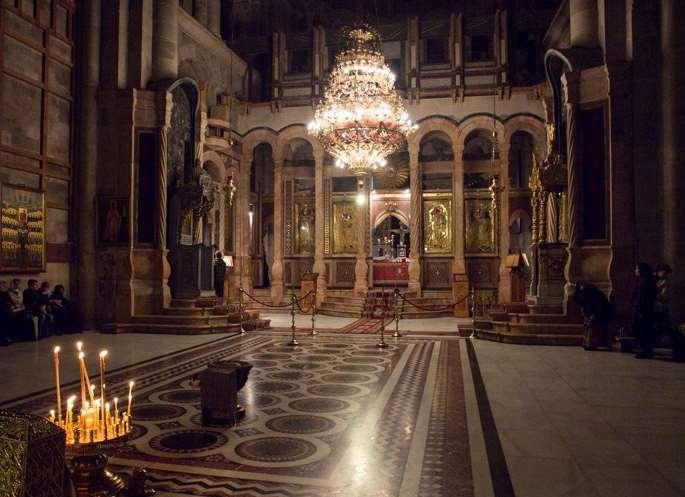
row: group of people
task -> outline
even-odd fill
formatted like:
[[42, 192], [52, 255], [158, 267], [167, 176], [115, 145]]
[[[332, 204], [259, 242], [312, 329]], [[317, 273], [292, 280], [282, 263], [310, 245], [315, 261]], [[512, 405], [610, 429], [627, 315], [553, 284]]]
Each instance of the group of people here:
[[0, 338], [0, 345], [8, 345], [17, 341], [34, 340], [55, 334], [69, 333], [78, 331], [78, 324], [75, 306], [65, 297], [65, 289], [63, 285], [56, 285], [51, 291], [49, 282], [44, 282], [40, 285], [36, 279], [29, 279], [26, 288], [22, 290], [20, 280], [15, 278], [9, 284], [4, 281], [0, 281]]
[[[632, 299], [633, 310], [632, 337], [637, 350], [636, 358], [653, 358], [655, 345], [661, 340], [673, 349], [673, 359], [680, 361], [685, 360], [685, 337], [672, 325], [669, 304], [669, 280], [672, 270], [668, 264], [659, 264], [654, 272], [648, 263], [638, 263], [635, 268], [635, 284]], [[585, 336], [583, 342], [584, 349], [592, 350], [598, 348], [611, 348], [613, 337], [609, 327], [612, 316], [610, 303], [604, 293], [592, 284], [581, 282], [576, 285], [576, 289], [573, 300], [582, 310], [585, 321]]]

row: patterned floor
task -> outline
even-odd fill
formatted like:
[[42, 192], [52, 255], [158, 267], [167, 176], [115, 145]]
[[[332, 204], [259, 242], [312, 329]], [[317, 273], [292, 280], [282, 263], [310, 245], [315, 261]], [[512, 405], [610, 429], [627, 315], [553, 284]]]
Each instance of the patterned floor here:
[[[267, 496], [469, 497], [473, 496], [458, 340], [396, 340], [384, 351], [376, 348], [377, 337], [319, 336], [302, 339], [300, 347], [288, 347], [286, 337], [267, 333], [255, 333], [218, 341], [160, 361], [156, 361], [111, 375], [112, 395], [120, 394], [129, 377], [136, 379], [135, 428], [130, 445], [112, 455], [111, 463], [122, 468], [147, 467], [154, 487], [161, 495], [234, 496], [248, 497]], [[201, 425], [197, 374], [209, 363], [226, 357], [249, 361], [254, 367], [239, 399], [248, 414], [235, 428]], [[17, 407], [43, 412], [53, 399], [49, 393]]]

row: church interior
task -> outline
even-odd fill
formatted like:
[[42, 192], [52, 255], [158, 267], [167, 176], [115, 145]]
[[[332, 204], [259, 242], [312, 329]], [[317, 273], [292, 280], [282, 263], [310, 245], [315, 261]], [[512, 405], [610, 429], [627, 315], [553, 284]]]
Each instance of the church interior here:
[[685, 100], [676, 93], [685, 87], [685, 1], [668, 0], [0, 0], [0, 496], [65, 497], [685, 497], [685, 267], [685, 201]]

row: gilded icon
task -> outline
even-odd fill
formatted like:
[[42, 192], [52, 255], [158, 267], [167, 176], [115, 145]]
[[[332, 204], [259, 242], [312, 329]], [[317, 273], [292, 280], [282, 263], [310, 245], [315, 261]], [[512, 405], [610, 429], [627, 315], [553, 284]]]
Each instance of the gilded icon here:
[[357, 246], [357, 233], [356, 212], [357, 208], [354, 202], [350, 200], [344, 200], [342, 201], [337, 201], [333, 203], [333, 253], [338, 254], [347, 254], [356, 252]]
[[452, 241], [451, 234], [451, 200], [443, 199], [438, 200], [424, 200], [424, 252], [437, 254], [444, 253], [450, 253]]
[[1, 210], [0, 237], [1, 248], [0, 255], [0, 267], [1, 271], [26, 272], [40, 272], [45, 270], [45, 220], [44, 193], [27, 187], [8, 184], [2, 184], [0, 191]]

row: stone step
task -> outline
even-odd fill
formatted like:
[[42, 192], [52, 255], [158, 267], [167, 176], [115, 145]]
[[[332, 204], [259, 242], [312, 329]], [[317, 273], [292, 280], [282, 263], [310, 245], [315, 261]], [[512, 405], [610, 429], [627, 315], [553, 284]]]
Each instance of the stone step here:
[[497, 321], [492, 321], [492, 330], [498, 332], [531, 335], [541, 334], [550, 335], [582, 335], [584, 331], [583, 325], [578, 324], [560, 323], [551, 322], [545, 323], [517, 323]]
[[226, 323], [219, 325], [186, 325], [180, 326], [172, 324], [160, 324], [138, 323], [120, 323], [103, 325], [102, 330], [105, 333], [112, 333], [116, 334], [123, 333], [139, 333], [160, 334], [183, 335], [193, 335], [222, 333], [232, 333], [239, 332], [241, 326], [231, 323]]
[[327, 294], [324, 300], [324, 303], [328, 302], [331, 303], [341, 303], [346, 304], [353, 303], [357, 303], [362, 306], [366, 299], [361, 297], [353, 297], [334, 295], [329, 295]]
[[319, 314], [328, 316], [339, 317], [352, 317], [357, 318], [361, 317], [361, 310], [357, 311], [350, 309], [339, 309], [335, 308], [321, 307], [318, 311]]
[[583, 334], [523, 334], [512, 332], [502, 332], [477, 328], [475, 333], [477, 338], [486, 340], [512, 344], [533, 345], [577, 346], [582, 344]]
[[170, 307], [162, 310], [163, 314], [171, 316], [201, 316], [205, 313], [205, 309], [201, 308], [193, 307]]
[[549, 323], [572, 324], [582, 324], [581, 320], [575, 320], [563, 314], [525, 314], [511, 313], [509, 316], [509, 321], [513, 323], [528, 323], [532, 324], [539, 323]]
[[218, 325], [228, 323], [228, 315], [187, 316], [167, 315], [163, 314], [159, 315], [155, 314], [156, 315], [137, 315], [132, 317], [132, 322], [144, 324], [165, 324], [185, 326], [192, 325]]

